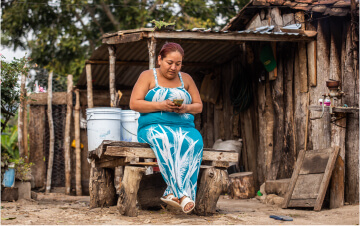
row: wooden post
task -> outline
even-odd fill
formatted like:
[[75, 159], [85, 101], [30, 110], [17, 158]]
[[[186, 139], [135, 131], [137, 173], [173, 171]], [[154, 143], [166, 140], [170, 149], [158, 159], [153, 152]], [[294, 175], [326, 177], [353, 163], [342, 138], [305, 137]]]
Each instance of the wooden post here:
[[76, 194], [77, 196], [81, 196], [82, 195], [81, 178], [81, 157], [80, 138], [80, 110], [79, 91], [77, 88], [75, 91], [76, 99], [76, 103], [74, 111], [74, 120], [75, 138], [75, 142], [76, 150], [75, 148], [76, 160]]
[[266, 97], [265, 110], [266, 130], [265, 137], [266, 135], [266, 149], [265, 147], [266, 155], [265, 153], [266, 159], [266, 171], [267, 173], [266, 178], [268, 179], [272, 179], [271, 168], [272, 159], [274, 147], [273, 138], [273, 133], [275, 121], [274, 118], [274, 109], [272, 101], [271, 88], [271, 86], [268, 78], [266, 76]]
[[18, 112], [18, 141], [19, 153], [20, 157], [25, 157], [24, 140], [24, 111], [26, 103], [25, 101], [26, 89], [25, 91], [26, 76], [25, 74], [21, 74], [21, 78], [20, 95], [20, 104]]
[[307, 48], [308, 66], [308, 74], [309, 78], [310, 86], [314, 87], [317, 86], [317, 41], [312, 41], [307, 43]]
[[[24, 158], [26, 163], [29, 163], [29, 159], [28, 144], [28, 123], [27, 119], [28, 109], [27, 102], [28, 101], [24, 100], [24, 110], [23, 115], [24, 119], [23, 120], [24, 124], [23, 128], [24, 148]], [[26, 89], [24, 93], [26, 97], [27, 96]]]
[[[149, 69], [152, 69], [156, 67], [156, 52], [155, 54], [156, 46], [156, 39], [153, 37], [146, 42], [148, 42], [149, 60]], [[153, 167], [151, 166], [146, 166], [146, 170], [145, 175], [148, 175], [153, 174]], [[155, 160], [151, 159], [145, 159], [145, 162], [152, 162]]]
[[116, 198], [116, 193], [114, 185], [114, 173], [112, 169], [106, 168], [101, 168], [97, 167], [94, 160], [92, 160], [91, 167], [89, 184], [90, 202], [90, 208], [107, 207], [115, 205], [117, 201]]
[[205, 170], [202, 175], [199, 187], [197, 194], [196, 201], [195, 214], [204, 216], [211, 215], [216, 212], [216, 205], [220, 195], [223, 192], [227, 192], [229, 181], [227, 172], [225, 170], [211, 167]]
[[153, 36], [152, 38], [147, 40], [148, 44], [149, 58], [149, 69], [155, 68], [156, 66], [156, 58], [157, 60], [155, 51], [156, 49], [156, 40]]
[[65, 126], [64, 143], [64, 158], [65, 164], [64, 162], [65, 168], [65, 194], [70, 195], [71, 187], [71, 172], [70, 143], [71, 143], [70, 139], [71, 119], [73, 108], [73, 100], [72, 96], [73, 82], [73, 76], [69, 74], [67, 78], [67, 105], [66, 122]]
[[54, 155], [54, 130], [52, 112], [52, 83], [53, 73], [52, 70], [49, 74], [48, 83], [48, 108], [47, 112], [48, 116], [49, 130], [50, 136], [49, 153], [48, 166], [47, 173], [46, 192], [46, 193], [50, 193], [52, 176], [53, 161]]
[[307, 59], [306, 48], [306, 44], [303, 42], [299, 42], [298, 45], [298, 49], [299, 53], [298, 57], [299, 61], [299, 68], [300, 82], [301, 88], [300, 86], [300, 91], [301, 93], [305, 93], [308, 92], [308, 84], [307, 65]]
[[110, 45], [108, 46], [109, 56], [109, 78], [110, 96], [110, 106], [112, 107], [116, 107], [115, 98], [115, 70], [116, 52], [116, 48], [114, 45]]
[[141, 178], [142, 178], [144, 171], [145, 173], [145, 168], [141, 167], [138, 167], [126, 166], [124, 171], [124, 175], [121, 188], [119, 197], [117, 205], [117, 207], [120, 213], [127, 216], [134, 217], [138, 216], [138, 211], [136, 207], [137, 195]]
[[87, 102], [88, 108], [92, 108], [94, 107], [93, 102], [93, 94], [92, 79], [91, 64], [86, 64], [86, 68], [87, 82]]

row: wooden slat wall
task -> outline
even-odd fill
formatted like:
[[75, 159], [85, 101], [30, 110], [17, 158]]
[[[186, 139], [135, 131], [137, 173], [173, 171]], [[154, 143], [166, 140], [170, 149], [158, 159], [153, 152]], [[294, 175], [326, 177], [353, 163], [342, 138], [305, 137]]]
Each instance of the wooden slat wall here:
[[[265, 80], [260, 78], [269, 74], [256, 70], [263, 65], [258, 65], [261, 42], [246, 42], [252, 48], [254, 55], [254, 62], [247, 64], [248, 57], [242, 58], [241, 63], [251, 69], [255, 78], [255, 97], [254, 104], [245, 112], [241, 114], [239, 125], [243, 142], [241, 162], [247, 169], [256, 173], [255, 178], [259, 185], [263, 183], [268, 176], [275, 179], [290, 178], [292, 174], [295, 161], [300, 150], [305, 148], [305, 136], [307, 127], [307, 149], [317, 149], [330, 147], [332, 139], [340, 139], [336, 130], [331, 130], [330, 115], [325, 113], [322, 119], [314, 120], [307, 120], [307, 105], [318, 105], [318, 99], [322, 98], [322, 94], [328, 92], [325, 82], [341, 71], [341, 85], [347, 96], [343, 97], [342, 104], [358, 107], [359, 95], [359, 75], [355, 75], [353, 68], [353, 61], [351, 51], [351, 38], [350, 21], [343, 21], [343, 31], [342, 44], [338, 41], [333, 47], [331, 55], [331, 32], [341, 32], [331, 29], [331, 22], [327, 20], [318, 20], [306, 25], [306, 29], [318, 31], [317, 51], [317, 68], [316, 87], [314, 81], [310, 81], [307, 68], [315, 64], [307, 63], [307, 49], [304, 44], [294, 43], [277, 43], [277, 57], [278, 75], [276, 80], [270, 81], [271, 99], [267, 95], [267, 84]], [[345, 150], [345, 175], [346, 182], [345, 189], [345, 201], [351, 203], [358, 203], [359, 197], [359, 129], [358, 114], [347, 114], [346, 137], [343, 141], [337, 141]], [[214, 123], [221, 124], [221, 120], [215, 117], [220, 117], [224, 122], [224, 136], [222, 132], [213, 138], [233, 139], [237, 137], [232, 134], [233, 125], [230, 117], [225, 117], [232, 107], [224, 95], [229, 95], [224, 90], [229, 88], [225, 82], [230, 84], [231, 80], [228, 71], [235, 62], [229, 62], [229, 66], [222, 67], [222, 99], [223, 103], [221, 114], [215, 113]], [[272, 141], [268, 140], [267, 127], [269, 120], [266, 115], [273, 115], [274, 124]], [[266, 171], [267, 151], [273, 148], [271, 170]], [[342, 68], [331, 68], [330, 61], [339, 61]], [[256, 169], [252, 168], [250, 160], [254, 158], [253, 154], [256, 155]], [[320, 112], [310, 111], [310, 117], [320, 116]], [[248, 54], [243, 48], [240, 54]], [[271, 102], [273, 107], [269, 108]], [[313, 73], [312, 78], [316, 77]]]

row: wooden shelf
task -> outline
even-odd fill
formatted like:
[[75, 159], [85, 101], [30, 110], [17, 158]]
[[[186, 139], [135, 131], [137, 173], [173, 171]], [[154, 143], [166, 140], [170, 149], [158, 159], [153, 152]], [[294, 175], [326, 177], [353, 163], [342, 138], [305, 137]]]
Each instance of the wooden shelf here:
[[[343, 113], [355, 113], [359, 112], [359, 108], [353, 107], [333, 107], [332, 110], [332, 112]], [[322, 111], [322, 106], [318, 106], [314, 105], [313, 106], [309, 106], [309, 110], [314, 111]], [[324, 111], [326, 112], [330, 112], [330, 106], [324, 106]]]

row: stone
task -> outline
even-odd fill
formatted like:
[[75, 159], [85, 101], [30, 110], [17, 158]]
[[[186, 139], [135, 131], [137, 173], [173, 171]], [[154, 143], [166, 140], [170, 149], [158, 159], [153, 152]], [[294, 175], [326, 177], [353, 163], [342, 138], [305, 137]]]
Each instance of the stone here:
[[260, 187], [260, 191], [263, 195], [267, 195], [265, 188], [265, 183], [263, 183]]
[[31, 182], [15, 181], [15, 187], [19, 188], [18, 189], [18, 199], [31, 199]]

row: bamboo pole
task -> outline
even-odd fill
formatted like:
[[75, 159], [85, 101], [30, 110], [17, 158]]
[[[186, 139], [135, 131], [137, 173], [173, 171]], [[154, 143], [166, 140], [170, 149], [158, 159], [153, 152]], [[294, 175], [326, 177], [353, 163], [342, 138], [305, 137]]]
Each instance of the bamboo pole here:
[[88, 108], [92, 108], [94, 107], [93, 102], [93, 94], [92, 79], [91, 64], [86, 64], [86, 68], [87, 82], [87, 102]]
[[74, 118], [75, 138], [75, 142], [76, 150], [75, 148], [76, 158], [76, 194], [77, 196], [81, 196], [82, 195], [81, 178], [81, 158], [80, 139], [80, 104], [79, 91], [77, 88], [75, 91], [76, 98], [76, 102], [74, 114]]
[[109, 47], [108, 45], [109, 57], [109, 78], [110, 96], [110, 106], [112, 107], [116, 107], [115, 98], [115, 70], [116, 52], [116, 48], [114, 45], [110, 45]]
[[48, 116], [49, 130], [50, 136], [49, 153], [48, 166], [47, 173], [46, 192], [46, 193], [50, 193], [52, 176], [53, 161], [54, 155], [54, 130], [52, 112], [52, 85], [53, 73], [52, 70], [49, 74], [48, 83], [48, 108], [47, 112]]
[[25, 90], [26, 76], [25, 74], [21, 74], [21, 78], [20, 95], [20, 104], [18, 112], [18, 141], [19, 153], [20, 157], [25, 157], [24, 140], [24, 118], [25, 100], [25, 94], [26, 96]]
[[65, 179], [65, 194], [70, 195], [71, 183], [71, 173], [70, 142], [70, 137], [71, 119], [73, 104], [72, 95], [73, 81], [73, 77], [72, 75], [68, 75], [67, 80], [67, 106], [66, 121], [64, 139], [64, 149]]

